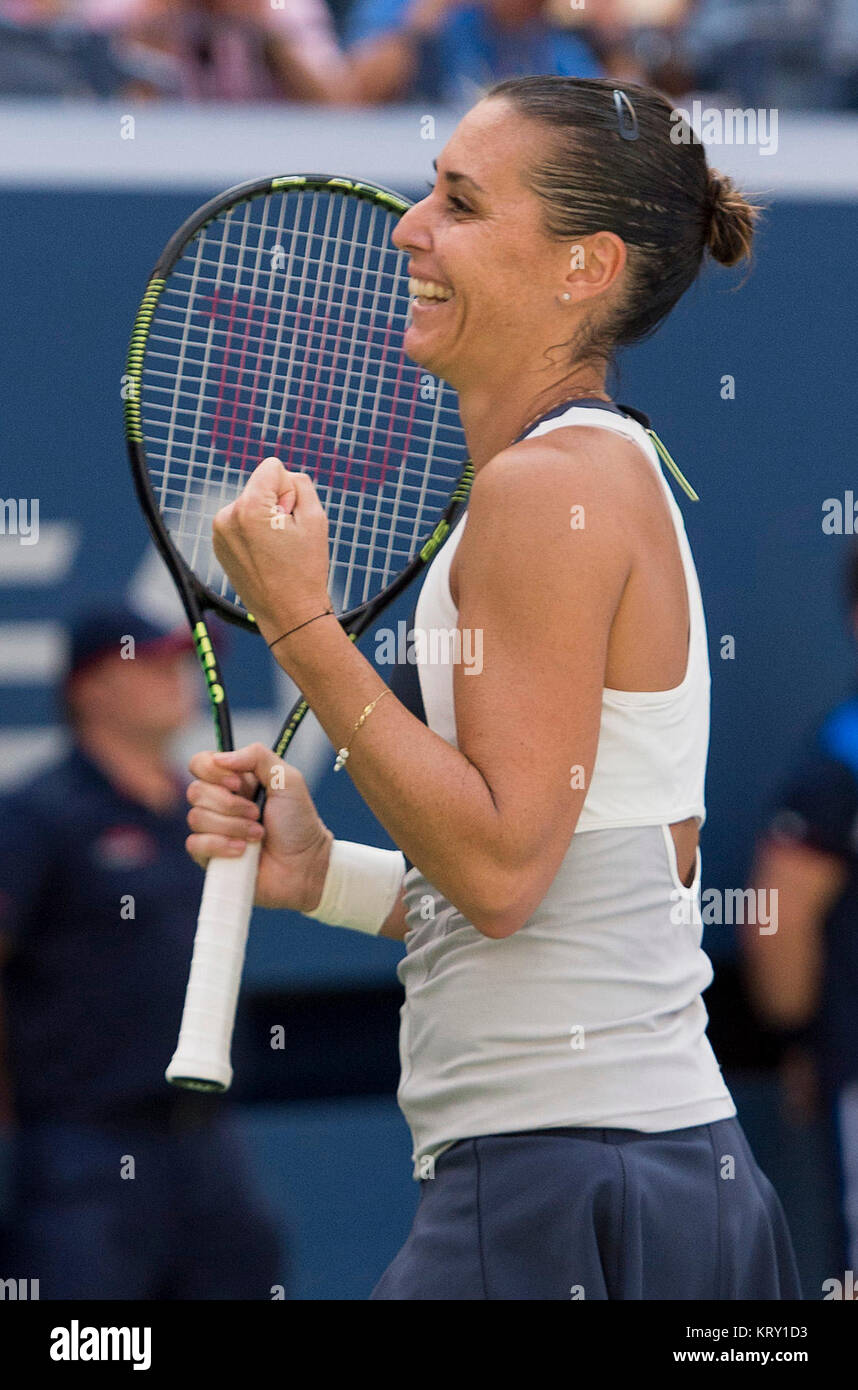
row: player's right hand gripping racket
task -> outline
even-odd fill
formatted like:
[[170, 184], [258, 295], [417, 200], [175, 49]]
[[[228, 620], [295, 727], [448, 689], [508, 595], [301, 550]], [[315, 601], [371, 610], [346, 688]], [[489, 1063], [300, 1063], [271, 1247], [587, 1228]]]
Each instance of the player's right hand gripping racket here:
[[[239, 495], [254, 467], [268, 454], [313, 477], [329, 520], [330, 596], [344, 629], [355, 640], [434, 557], [466, 503], [472, 477], [453, 391], [407, 361], [402, 344], [409, 304], [405, 257], [391, 245], [391, 230], [410, 203], [386, 189], [340, 177], [299, 174], [243, 184], [204, 204], [169, 240], [148, 283], [133, 327], [125, 385], [126, 433], [137, 494], [155, 543], [171, 572], [190, 622], [213, 710], [218, 748], [233, 748], [227, 693], [206, 625], [206, 611], [253, 631], [255, 624], [214, 557], [211, 535], [214, 514]], [[165, 1075], [175, 1085], [203, 1091], [227, 1089], [231, 1081], [230, 1048], [260, 848], [249, 843], [240, 859], [214, 858], [207, 870], [178, 1045]], [[308, 707], [298, 700], [273, 747], [284, 754]]]

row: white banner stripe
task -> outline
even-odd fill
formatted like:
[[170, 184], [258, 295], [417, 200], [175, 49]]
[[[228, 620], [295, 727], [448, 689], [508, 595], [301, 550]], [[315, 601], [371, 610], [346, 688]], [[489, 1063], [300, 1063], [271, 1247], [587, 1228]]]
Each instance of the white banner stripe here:
[[54, 622], [0, 622], [0, 684], [34, 684], [53, 683], [61, 673], [66, 658], [67, 644], [66, 630], [62, 624]]
[[61, 726], [20, 726], [13, 729], [0, 730], [0, 790], [10, 787], [34, 775], [64, 754], [68, 745], [68, 735]]
[[[35, 101], [0, 100], [0, 184], [10, 187], [163, 188], [215, 192], [246, 179], [313, 168], [375, 180], [396, 188], [416, 189], [429, 173], [431, 161], [451, 135], [461, 113], [443, 108], [428, 118], [422, 106], [398, 106], [381, 110], [320, 108], [279, 103], [273, 106], [144, 104], [131, 101], [80, 103], [50, 99]], [[693, 94], [675, 103], [691, 115], [695, 95], [704, 109], [703, 132], [709, 162], [751, 190], [782, 198], [858, 200], [858, 120], [849, 113], [777, 111], [777, 136], [755, 145], [710, 142], [707, 133], [720, 110], [734, 104], [707, 94]], [[123, 138], [123, 119], [127, 136], [129, 115], [135, 119], [133, 138]], [[772, 114], [766, 109], [757, 119], [771, 123]]]
[[0, 535], [0, 585], [36, 586], [58, 583], [65, 579], [74, 563], [80, 541], [80, 527], [74, 522], [40, 523], [36, 543], [30, 543], [28, 538], [6, 534]]

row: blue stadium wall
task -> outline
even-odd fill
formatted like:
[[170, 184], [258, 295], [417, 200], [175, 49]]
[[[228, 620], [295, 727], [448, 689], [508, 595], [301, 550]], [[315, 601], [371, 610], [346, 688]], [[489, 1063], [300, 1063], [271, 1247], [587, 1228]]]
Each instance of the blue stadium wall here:
[[[701, 579], [709, 627], [713, 704], [707, 821], [703, 841], [704, 887], [740, 888], [768, 802], [818, 716], [854, 687], [855, 659], [841, 600], [841, 573], [852, 539], [823, 533], [823, 503], [855, 489], [857, 266], [849, 252], [855, 235], [858, 187], [827, 190], [813, 161], [778, 184], [773, 160], [760, 160], [755, 187], [772, 192], [751, 276], [708, 270], [657, 336], [622, 359], [616, 398], [644, 410], [701, 496], [697, 505], [680, 498]], [[24, 732], [56, 727], [49, 671], [22, 674], [7, 652], [17, 637], [61, 621], [87, 600], [126, 590], [148, 544], [132, 498], [122, 441], [120, 383], [129, 325], [156, 253], [178, 223], [210, 193], [236, 180], [234, 167], [218, 179], [209, 148], [207, 175], [161, 188], [152, 172], [127, 180], [82, 172], [58, 185], [46, 153], [40, 169], [0, 167], [0, 230], [4, 327], [0, 340], [0, 496], [40, 500], [41, 523], [70, 522], [83, 542], [60, 579], [0, 577], [0, 745], [10, 777]], [[417, 1193], [410, 1177], [408, 1136], [390, 1094], [361, 1084], [361, 1069], [393, 1079], [396, 1017], [390, 1009], [399, 949], [276, 915], [255, 923], [247, 977], [248, 996], [281, 997], [304, 1020], [317, 994], [335, 1019], [342, 998], [350, 999], [350, 1028], [332, 1027], [326, 1067], [348, 1071], [350, 1095], [325, 1095], [304, 1055], [300, 1083], [284, 1100], [248, 1105], [242, 1113], [264, 1179], [291, 1233], [293, 1297], [363, 1298], [406, 1233]], [[793, 1139], [786, 1164], [771, 1083], [744, 1074], [734, 1079], [745, 1123], [767, 1169], [788, 1197], [810, 1297], [826, 1274], [828, 1205], [807, 1193], [819, 1155], [815, 1138]], [[237, 634], [228, 657], [228, 684], [242, 710], [263, 713], [278, 702], [269, 664], [251, 640]], [[340, 836], [384, 840], [353, 792], [324, 770], [316, 783], [320, 811]], [[412, 140], [385, 181], [416, 194], [430, 150]], [[248, 174], [323, 166], [304, 125], [300, 158], [285, 139], [276, 170], [253, 160]], [[360, 1030], [363, 999], [386, 999], [386, 1035], [368, 1045]], [[730, 927], [712, 927], [706, 943], [717, 963], [729, 970], [736, 948]], [[336, 162], [344, 173], [382, 175], [355, 153]]]

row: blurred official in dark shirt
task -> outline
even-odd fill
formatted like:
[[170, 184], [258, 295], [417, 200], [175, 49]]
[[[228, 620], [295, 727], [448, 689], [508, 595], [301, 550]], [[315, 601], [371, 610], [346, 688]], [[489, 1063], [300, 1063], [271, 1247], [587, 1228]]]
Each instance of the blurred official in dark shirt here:
[[[756, 890], [777, 891], [776, 931], [764, 934], [746, 927], [743, 945], [753, 999], [762, 1018], [793, 1043], [787, 1054], [785, 1076], [809, 1113], [818, 1102], [832, 1122], [839, 1166], [846, 1267], [858, 1271], [858, 698], [857, 694], [833, 708], [812, 733], [780, 791], [759, 845], [753, 878]], [[851, 558], [847, 579], [847, 595], [853, 633], [858, 638], [858, 549]]]
[[224, 1100], [170, 1090], [163, 1071], [175, 1047], [203, 877], [185, 853], [184, 787], [168, 762], [169, 742], [194, 711], [194, 676], [188, 657], [190, 637], [163, 632], [127, 608], [85, 614], [74, 626], [63, 696], [74, 744], [66, 759], [0, 799], [0, 980], [6, 1027], [6, 1062], [0, 1069], [2, 1116], [13, 1137], [12, 1236], [4, 1276], [39, 1280], [41, 1298], [267, 1299], [281, 1275], [274, 1225], [251, 1179]]

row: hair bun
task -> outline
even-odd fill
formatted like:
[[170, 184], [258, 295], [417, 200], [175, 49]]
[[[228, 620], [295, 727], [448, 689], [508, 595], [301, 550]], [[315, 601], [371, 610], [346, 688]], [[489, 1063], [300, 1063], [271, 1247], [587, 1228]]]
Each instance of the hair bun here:
[[758, 220], [760, 209], [748, 202], [729, 177], [710, 167], [708, 173], [708, 199], [709, 229], [706, 243], [712, 258], [724, 265], [731, 266], [750, 255], [755, 226]]

